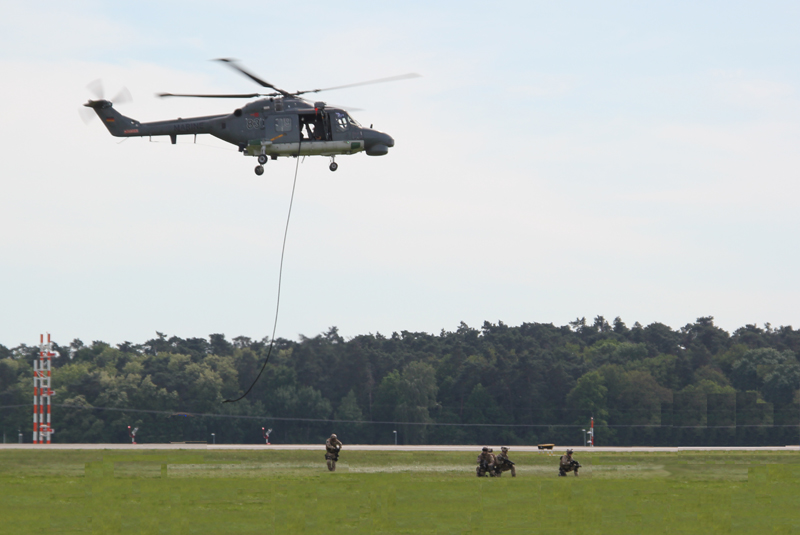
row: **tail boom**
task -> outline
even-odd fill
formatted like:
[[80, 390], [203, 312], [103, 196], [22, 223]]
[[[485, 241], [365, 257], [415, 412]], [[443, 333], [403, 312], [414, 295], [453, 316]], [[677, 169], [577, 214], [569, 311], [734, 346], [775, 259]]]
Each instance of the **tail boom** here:
[[176, 135], [199, 134], [207, 134], [211, 132], [215, 120], [225, 117], [224, 115], [200, 117], [143, 123], [125, 116], [116, 111], [110, 101], [104, 100], [90, 101], [83, 105], [94, 110], [113, 137], [124, 137], [169, 136], [174, 140]]

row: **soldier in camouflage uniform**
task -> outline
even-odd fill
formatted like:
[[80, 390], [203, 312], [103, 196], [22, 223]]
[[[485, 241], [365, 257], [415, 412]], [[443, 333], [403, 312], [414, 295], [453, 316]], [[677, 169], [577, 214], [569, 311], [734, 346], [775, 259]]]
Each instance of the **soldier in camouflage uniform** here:
[[516, 476], [515, 465], [508, 457], [508, 447], [502, 446], [500, 454], [496, 456], [496, 460], [494, 469], [496, 477], [501, 477], [502, 472], [511, 470], [511, 476], [514, 477]]
[[483, 446], [481, 454], [478, 455], [477, 461], [478, 465], [476, 469], [476, 475], [479, 477], [484, 477], [487, 473], [493, 478], [495, 474], [494, 469], [496, 459], [491, 449]]
[[339, 441], [336, 434], [332, 434], [329, 439], [326, 440], [326, 452], [325, 457], [329, 471], [335, 471], [336, 467], [336, 463], [338, 460], [340, 450], [343, 445], [343, 442]]
[[572, 458], [573, 450], [570, 449], [566, 450], [566, 455], [560, 457], [559, 476], [566, 476], [568, 472], [573, 471], [575, 476], [578, 476], [578, 469], [582, 466], [577, 461]]

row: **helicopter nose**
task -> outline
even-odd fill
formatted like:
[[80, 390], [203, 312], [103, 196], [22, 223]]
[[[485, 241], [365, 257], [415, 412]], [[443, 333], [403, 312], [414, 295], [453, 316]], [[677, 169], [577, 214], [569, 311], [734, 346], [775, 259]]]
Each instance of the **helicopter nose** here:
[[370, 129], [364, 129], [365, 150], [368, 155], [375, 156], [384, 155], [388, 153], [388, 149], [394, 146], [394, 139], [388, 134]]

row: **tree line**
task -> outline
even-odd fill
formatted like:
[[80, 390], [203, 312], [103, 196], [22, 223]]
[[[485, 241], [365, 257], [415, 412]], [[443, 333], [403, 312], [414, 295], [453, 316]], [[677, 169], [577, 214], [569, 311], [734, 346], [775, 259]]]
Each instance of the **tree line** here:
[[[268, 353], [271, 341], [211, 334], [208, 338], [182, 338], [161, 333], [142, 344], [73, 341], [57, 348], [62, 357], [53, 360], [55, 442], [118, 443], [128, 441], [127, 426], [139, 427], [139, 442], [211, 441], [211, 432], [218, 443], [256, 443], [262, 441], [261, 427], [274, 428], [271, 441], [285, 443], [320, 442], [333, 431], [346, 443], [392, 444], [396, 437], [401, 444], [533, 444], [545, 442], [580, 444], [593, 416], [597, 445], [786, 445], [800, 442], [800, 331], [785, 327], [747, 325], [730, 333], [714, 325], [713, 317], [703, 317], [676, 330], [661, 323], [626, 325], [619, 317], [610, 323], [600, 315], [591, 322], [582, 317], [564, 326], [526, 322], [518, 326], [486, 322], [478, 329], [462, 323], [454, 330], [433, 334], [404, 331], [387, 336], [379, 333], [343, 338], [335, 327], [316, 336], [274, 340], [271, 357], [262, 377], [247, 397], [236, 403], [221, 403], [240, 396], [255, 379]], [[38, 347], [23, 345], [11, 348], [0, 345], [0, 429], [13, 442], [19, 429], [30, 443], [32, 427], [32, 360], [38, 357]]]

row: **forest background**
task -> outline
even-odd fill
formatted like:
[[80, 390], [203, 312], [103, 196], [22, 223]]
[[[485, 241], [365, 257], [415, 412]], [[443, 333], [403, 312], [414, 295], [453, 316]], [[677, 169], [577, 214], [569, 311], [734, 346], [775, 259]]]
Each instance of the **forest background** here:
[[[162, 333], [142, 344], [71, 341], [70, 345], [55, 346], [61, 356], [53, 360], [54, 442], [117, 443], [129, 441], [127, 425], [139, 428], [138, 442], [210, 441], [213, 432], [217, 443], [263, 443], [261, 427], [273, 428], [272, 443], [319, 443], [333, 431], [346, 443], [389, 444], [397, 437], [400, 444], [581, 444], [590, 418], [594, 417], [598, 445], [717, 445], [786, 445], [800, 442], [800, 331], [785, 327], [746, 325], [731, 334], [714, 325], [713, 317], [703, 317], [677, 330], [661, 323], [627, 326], [619, 317], [610, 323], [600, 315], [590, 323], [581, 317], [565, 327], [527, 322], [517, 327], [487, 322], [478, 330], [462, 323], [454, 332], [371, 334], [344, 339], [335, 327], [317, 336], [296, 341], [276, 338], [269, 364], [250, 394], [236, 404], [221, 401], [241, 396], [257, 375], [269, 349], [269, 341], [212, 334], [207, 339], [170, 337]], [[22, 344], [11, 349], [0, 344], [0, 431], [14, 443], [20, 431], [29, 443], [32, 429], [32, 361], [38, 357], [38, 347]]]

